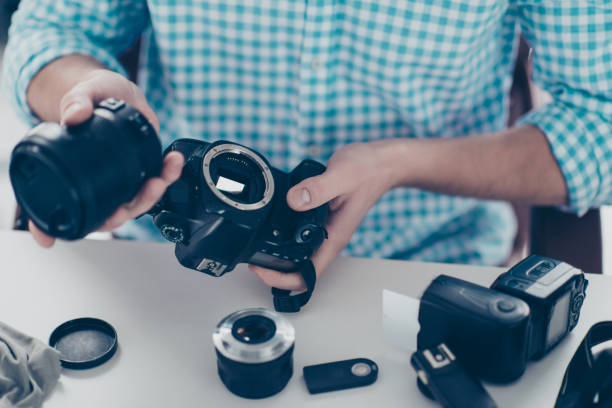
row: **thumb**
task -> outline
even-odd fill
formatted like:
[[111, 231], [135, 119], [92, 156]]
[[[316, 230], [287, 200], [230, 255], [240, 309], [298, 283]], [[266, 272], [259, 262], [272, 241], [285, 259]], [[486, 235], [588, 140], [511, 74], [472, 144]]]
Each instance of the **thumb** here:
[[90, 118], [93, 112], [93, 101], [92, 101], [86, 86], [82, 84], [74, 87], [62, 98], [60, 105], [60, 123], [64, 125], [76, 125]]
[[60, 105], [60, 119], [61, 124], [70, 125], [76, 125], [85, 121], [93, 114], [93, 103], [86, 86], [82, 84], [75, 87], [63, 96]]
[[292, 209], [296, 211], [306, 211], [320, 206], [328, 202], [341, 195], [349, 192], [350, 186], [347, 180], [351, 177], [343, 177], [341, 168], [328, 168], [323, 174], [306, 179], [296, 185], [289, 190], [287, 194], [287, 202]]

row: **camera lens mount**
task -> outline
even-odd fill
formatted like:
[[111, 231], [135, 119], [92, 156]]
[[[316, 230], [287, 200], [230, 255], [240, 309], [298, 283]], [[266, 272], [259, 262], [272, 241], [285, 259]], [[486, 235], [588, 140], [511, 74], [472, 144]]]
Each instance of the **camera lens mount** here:
[[279, 314], [263, 308], [253, 308], [238, 311], [231, 314], [222, 320], [218, 325], [213, 334], [213, 342], [216, 349], [218, 370], [219, 376], [228, 389], [235, 394], [245, 398], [255, 399], [268, 397], [281, 391], [285, 386], [293, 374], [293, 363], [292, 356], [294, 347], [295, 333], [293, 326], [286, 318]]
[[[213, 342], [217, 350], [226, 357], [232, 360], [244, 363], [262, 363], [276, 359], [292, 347], [295, 339], [295, 330], [289, 321], [281, 315], [264, 308], [253, 308], [238, 311], [231, 314], [221, 321], [213, 334]], [[270, 321], [274, 326], [273, 335], [261, 342], [261, 337], [248, 340], [240, 337], [237, 332], [245, 333], [247, 330], [251, 331], [257, 327], [269, 327]], [[251, 319], [246, 322], [246, 318]]]
[[225, 203], [240, 210], [249, 211], [261, 209], [271, 202], [274, 194], [274, 180], [270, 168], [263, 158], [251, 150], [238, 144], [224, 143], [212, 147], [205, 153], [202, 165], [202, 171], [206, 183], [215, 196]]

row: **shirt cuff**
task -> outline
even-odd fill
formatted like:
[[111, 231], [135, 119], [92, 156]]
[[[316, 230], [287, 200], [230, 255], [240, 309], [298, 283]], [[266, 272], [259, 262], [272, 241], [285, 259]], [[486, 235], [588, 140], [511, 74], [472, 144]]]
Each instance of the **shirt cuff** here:
[[27, 90], [30, 83], [33, 78], [44, 66], [57, 59], [64, 56], [77, 54], [90, 56], [106, 66], [109, 69], [126, 76], [126, 72], [124, 68], [113, 55], [105, 50], [90, 43], [79, 41], [78, 44], [62, 43], [58, 39], [57, 43], [51, 44], [47, 43], [37, 49], [29, 49], [28, 53], [29, 57], [21, 61], [17, 58], [5, 60], [5, 64], [9, 64], [17, 69], [14, 75], [10, 75], [11, 67], [6, 70], [7, 76], [5, 84], [7, 90], [13, 89], [12, 95], [14, 103], [18, 109], [19, 114], [27, 121], [31, 123], [38, 123], [40, 120], [28, 105], [26, 97]]
[[568, 106], [559, 101], [554, 101], [529, 113], [519, 121], [519, 124], [531, 124], [537, 127], [546, 135], [552, 152], [557, 161], [566, 183], [568, 194], [568, 202], [559, 208], [564, 211], [577, 213], [580, 217], [600, 201], [601, 170], [598, 158], [603, 155], [602, 146], [598, 146], [598, 134], [602, 127], [609, 129], [609, 125], [599, 116], [588, 111]]

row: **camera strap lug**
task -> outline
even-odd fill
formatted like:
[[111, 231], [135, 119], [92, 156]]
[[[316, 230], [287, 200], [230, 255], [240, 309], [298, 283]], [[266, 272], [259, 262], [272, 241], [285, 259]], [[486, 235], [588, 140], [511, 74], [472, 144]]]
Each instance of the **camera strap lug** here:
[[312, 261], [309, 260], [301, 265], [299, 272], [303, 278], [307, 288], [305, 291], [295, 295], [290, 295], [291, 291], [277, 288], [272, 288], [271, 290], [273, 297], [274, 308], [277, 312], [290, 313], [299, 312], [302, 306], [304, 306], [309, 300], [314, 290], [316, 281], [316, 272]]

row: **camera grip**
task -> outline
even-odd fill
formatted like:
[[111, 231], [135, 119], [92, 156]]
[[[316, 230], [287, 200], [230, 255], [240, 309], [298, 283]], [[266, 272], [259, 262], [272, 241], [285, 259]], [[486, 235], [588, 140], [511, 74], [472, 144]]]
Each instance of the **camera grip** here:
[[316, 161], [310, 159], [306, 159], [301, 162], [290, 174], [290, 187], [296, 185], [305, 179], [319, 175], [325, 172], [326, 166]]

